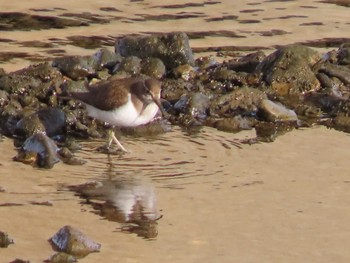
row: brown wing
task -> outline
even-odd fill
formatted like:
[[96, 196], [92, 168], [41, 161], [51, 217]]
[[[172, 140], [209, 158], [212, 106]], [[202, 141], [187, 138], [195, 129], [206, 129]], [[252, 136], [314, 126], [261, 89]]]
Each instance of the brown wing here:
[[130, 79], [119, 79], [115, 80], [107, 81], [89, 87], [89, 92], [76, 92], [69, 94], [74, 98], [101, 110], [106, 110], [104, 111], [112, 110], [122, 105], [127, 102], [128, 98], [128, 93], [131, 85], [133, 81]]

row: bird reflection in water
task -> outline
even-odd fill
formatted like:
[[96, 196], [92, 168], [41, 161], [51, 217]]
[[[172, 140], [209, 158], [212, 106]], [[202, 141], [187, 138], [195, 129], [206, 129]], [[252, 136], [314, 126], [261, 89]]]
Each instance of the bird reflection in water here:
[[86, 199], [86, 203], [91, 205], [96, 211], [96, 213], [110, 221], [115, 221], [123, 224], [120, 230], [138, 234], [138, 236], [148, 239], [154, 238], [158, 235], [157, 226], [157, 221], [163, 216], [159, 216], [157, 209], [156, 195], [153, 185], [145, 181], [134, 179], [126, 179], [116, 179], [97, 182], [93, 182], [75, 186], [71, 186], [70, 189], [76, 191], [80, 197]]

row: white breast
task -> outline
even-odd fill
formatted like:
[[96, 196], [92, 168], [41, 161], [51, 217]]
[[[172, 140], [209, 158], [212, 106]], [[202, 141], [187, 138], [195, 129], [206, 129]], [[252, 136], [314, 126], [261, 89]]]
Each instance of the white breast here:
[[86, 108], [88, 112], [88, 115], [92, 117], [101, 121], [108, 122], [109, 124], [121, 127], [132, 127], [142, 125], [152, 121], [159, 109], [157, 105], [153, 103], [148, 104], [146, 108], [140, 113], [136, 109], [133, 104], [131, 100], [131, 96], [129, 94], [128, 98], [128, 102], [124, 105], [112, 111], [104, 111], [96, 108], [90, 105], [86, 104]]

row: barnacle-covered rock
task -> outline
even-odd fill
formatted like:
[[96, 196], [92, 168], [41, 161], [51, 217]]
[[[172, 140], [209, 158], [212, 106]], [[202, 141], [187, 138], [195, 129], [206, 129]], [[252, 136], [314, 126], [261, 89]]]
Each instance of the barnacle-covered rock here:
[[299, 45], [289, 45], [280, 48], [276, 51], [264, 59], [257, 67], [256, 72], [263, 74], [263, 78], [271, 88], [272, 93], [278, 96], [301, 95], [305, 92], [318, 90], [320, 88], [320, 84], [311, 67], [320, 59], [319, 53], [307, 47]]
[[194, 65], [194, 57], [191, 49], [189, 45], [189, 41], [188, 36], [184, 33], [170, 33], [172, 34], [158, 35], [153, 35], [145, 37], [126, 37], [120, 40], [116, 44], [116, 53], [121, 55], [125, 57], [130, 56], [136, 56], [140, 58], [152, 57], [156, 57], [162, 60], [168, 69], [172, 69], [180, 65], [187, 64]]

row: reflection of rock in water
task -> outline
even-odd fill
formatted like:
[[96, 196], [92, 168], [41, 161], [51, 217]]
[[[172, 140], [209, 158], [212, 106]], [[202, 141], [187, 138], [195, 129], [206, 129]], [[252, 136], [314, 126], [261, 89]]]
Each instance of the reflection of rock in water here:
[[139, 236], [146, 238], [154, 238], [158, 235], [157, 228], [157, 220], [160, 218], [158, 214], [156, 203], [156, 197], [153, 185], [140, 180], [129, 179], [119, 180], [114, 179], [100, 182], [95, 182], [71, 187], [71, 189], [77, 192], [81, 197], [86, 198], [88, 203], [92, 205], [92, 207], [98, 211], [98, 214], [111, 221], [114, 221], [125, 224], [121, 229], [124, 231], [135, 233]]

